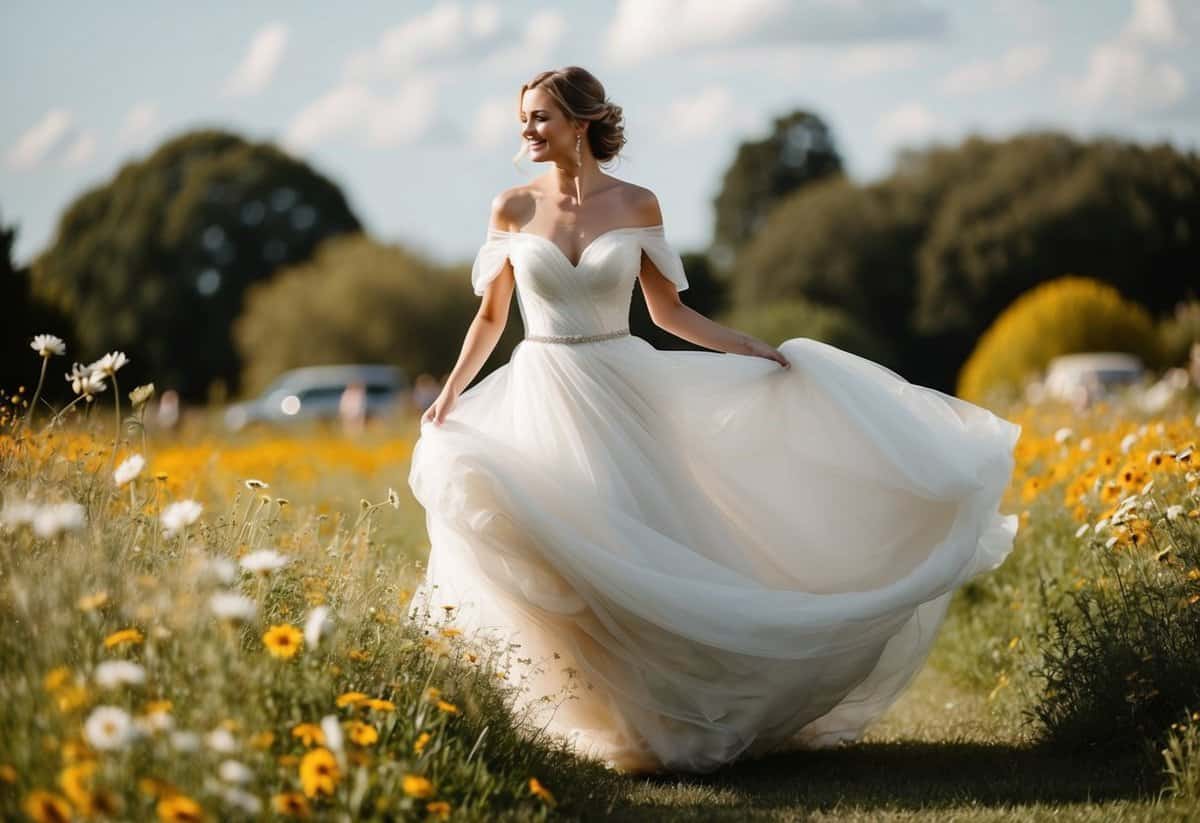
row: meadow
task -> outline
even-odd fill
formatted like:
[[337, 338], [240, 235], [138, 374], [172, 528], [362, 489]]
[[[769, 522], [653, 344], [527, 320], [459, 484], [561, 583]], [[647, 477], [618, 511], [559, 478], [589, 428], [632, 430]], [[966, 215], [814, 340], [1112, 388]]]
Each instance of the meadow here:
[[[510, 711], [509, 650], [481, 646], [444, 623], [453, 609], [411, 599], [428, 548], [422, 512], [405, 487], [416, 418], [373, 423], [354, 438], [320, 426], [228, 434], [202, 416], [169, 433], [148, 425], [154, 387], [120, 385], [123, 357], [115, 353], [74, 374], [76, 400], [64, 411], [42, 402], [43, 380], [5, 396], [0, 422], [0, 660], [0, 816], [36, 820], [508, 820], [583, 819], [723, 820], [1160, 820], [1200, 814], [1200, 481], [1196, 464], [1200, 401], [1193, 388], [1150, 416], [1128, 396], [1080, 412], [1049, 404], [1000, 410], [1023, 427], [1014, 482], [1001, 509], [1020, 513], [1018, 544], [1004, 566], [960, 591], [929, 664], [911, 689], [862, 742], [835, 750], [778, 754], [701, 777], [622, 777], [575, 756]], [[34, 354], [57, 375], [61, 342], [42, 337]]]

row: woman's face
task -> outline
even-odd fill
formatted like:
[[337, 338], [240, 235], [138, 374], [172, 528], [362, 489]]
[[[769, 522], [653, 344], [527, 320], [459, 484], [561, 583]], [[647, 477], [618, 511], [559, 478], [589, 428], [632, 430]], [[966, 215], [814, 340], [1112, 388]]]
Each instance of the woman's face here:
[[541, 162], [561, 158], [574, 158], [576, 131], [549, 94], [539, 87], [528, 90], [524, 93], [521, 112], [522, 136], [528, 147], [531, 160]]

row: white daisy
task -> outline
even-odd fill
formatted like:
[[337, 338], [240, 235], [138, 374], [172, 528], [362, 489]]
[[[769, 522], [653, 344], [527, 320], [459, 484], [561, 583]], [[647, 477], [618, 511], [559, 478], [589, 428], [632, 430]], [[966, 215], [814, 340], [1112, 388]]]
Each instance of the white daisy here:
[[1137, 441], [1141, 432], [1137, 433], [1130, 433], [1123, 438], [1120, 444], [1121, 453], [1127, 453]]
[[199, 737], [195, 732], [184, 730], [180, 730], [172, 733], [170, 739], [172, 747], [178, 751], [183, 752], [194, 752], [198, 750], [201, 742]]
[[154, 384], [150, 383], [136, 387], [129, 394], [129, 398], [134, 409], [144, 404], [153, 396], [155, 389]]
[[253, 779], [254, 773], [250, 768], [238, 761], [231, 759], [226, 759], [219, 764], [218, 769], [218, 775], [222, 781], [229, 783], [240, 784], [244, 784], [249, 782]]
[[224, 728], [218, 728], [213, 730], [205, 736], [205, 742], [208, 747], [213, 750], [220, 753], [232, 753], [238, 749], [238, 745], [237, 741], [230, 731]]
[[8, 500], [0, 511], [0, 523], [13, 528], [18, 526], [32, 523], [38, 511], [38, 506], [31, 501], [21, 500]]
[[54, 355], [61, 355], [65, 354], [66, 349], [64, 341], [52, 334], [39, 334], [34, 337], [31, 343], [31, 348], [44, 358]]
[[1168, 520], [1173, 521], [1175, 520], [1183, 514], [1184, 508], [1182, 505], [1171, 505], [1166, 510], [1166, 516]]
[[206, 573], [213, 578], [224, 584], [230, 584], [237, 578], [237, 566], [233, 561], [225, 557], [213, 557], [208, 560], [205, 569]]
[[81, 529], [85, 524], [85, 508], [77, 502], [61, 502], [39, 506], [31, 522], [34, 533], [41, 537], [53, 537], [61, 532]]
[[290, 562], [288, 557], [269, 549], [265, 549], [249, 553], [240, 559], [240, 564], [244, 570], [253, 572], [268, 573], [284, 567]]
[[256, 605], [254, 601], [238, 593], [225, 591], [218, 591], [212, 595], [209, 602], [211, 610], [220, 619], [250, 621], [256, 617]]
[[174, 536], [188, 526], [192, 525], [199, 517], [203, 509], [202, 505], [197, 501], [188, 499], [170, 504], [164, 510], [161, 515], [165, 536], [169, 538]]
[[269, 488], [269, 484], [267, 482], [252, 478], [244, 480], [244, 484], [248, 489], [255, 490]]
[[102, 750], [116, 750], [124, 747], [134, 738], [135, 730], [130, 715], [123, 709], [113, 706], [98, 706], [90, 714], [84, 724], [84, 737], [94, 748]]
[[257, 816], [262, 810], [262, 802], [259, 797], [235, 786], [225, 787], [222, 795], [225, 803], [231, 807], [238, 809], [250, 816]]
[[142, 685], [147, 677], [144, 668], [140, 665], [131, 661], [123, 660], [108, 660], [98, 664], [94, 671], [94, 679], [100, 687], [107, 689], [131, 685]]
[[316, 648], [319, 644], [320, 640], [332, 627], [332, 622], [329, 618], [330, 611], [327, 606], [321, 605], [311, 609], [306, 621], [304, 631], [305, 648]]
[[117, 467], [114, 472], [114, 481], [118, 487], [123, 486], [138, 476], [145, 466], [145, 459], [139, 454], [135, 454], [123, 460]]
[[325, 738], [326, 747], [335, 752], [342, 752], [344, 745], [343, 733], [337, 715], [326, 715], [321, 719], [320, 726]]
[[115, 372], [125, 365], [128, 361], [124, 353], [118, 351], [116, 352], [110, 352], [91, 364], [90, 369], [94, 372], [107, 377], [113, 376]]
[[1063, 427], [1056, 430], [1053, 436], [1056, 443], [1061, 444], [1065, 442], [1073, 436], [1073, 430], [1068, 427]]
[[387, 493], [387, 498], [388, 502], [393, 508], [398, 509], [400, 508], [400, 499], [398, 493], [393, 488], [389, 487]]
[[1075, 538], [1080, 538], [1089, 531], [1091, 525], [1085, 523], [1079, 527], [1075, 533]]

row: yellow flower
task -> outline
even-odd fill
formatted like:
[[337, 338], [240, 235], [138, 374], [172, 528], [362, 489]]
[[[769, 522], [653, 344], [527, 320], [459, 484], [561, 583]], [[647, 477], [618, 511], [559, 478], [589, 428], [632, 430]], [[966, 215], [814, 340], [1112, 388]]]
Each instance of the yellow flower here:
[[435, 792], [434, 784], [426, 778], [418, 775], [406, 774], [402, 778], [402, 789], [406, 795], [422, 799], [432, 797]]
[[390, 701], [382, 699], [371, 698], [363, 702], [364, 705], [371, 709], [384, 712], [390, 712], [394, 711], [396, 707], [394, 703]]
[[529, 781], [529, 788], [531, 793], [550, 805], [555, 805], [555, 799], [549, 790], [540, 783], [535, 777], [531, 777]]
[[289, 659], [295, 656], [302, 646], [303, 640], [303, 634], [296, 628], [288, 624], [278, 624], [270, 627], [262, 636], [262, 640], [268, 651], [272, 656], [282, 659]]
[[65, 713], [69, 713], [86, 705], [90, 699], [90, 695], [87, 689], [84, 687], [72, 684], [61, 689], [56, 694], [56, 699], [59, 710]]
[[430, 815], [442, 820], [445, 820], [449, 818], [451, 807], [449, 803], [445, 801], [432, 801], [426, 805], [426, 810]]
[[432, 736], [427, 732], [422, 732], [418, 737], [414, 743], [414, 752], [418, 754], [422, 753]]
[[49, 692], [54, 692], [66, 684], [71, 675], [71, 668], [64, 666], [59, 666], [49, 671], [45, 676], [43, 682], [44, 689]]
[[378, 739], [378, 732], [372, 725], [358, 721], [353, 721], [347, 725], [347, 733], [351, 741], [357, 745], [366, 746], [374, 744]]
[[439, 699], [437, 702], [437, 708], [442, 711], [449, 714], [459, 714], [459, 709], [455, 704]]
[[310, 813], [310, 806], [304, 795], [294, 792], [276, 794], [272, 799], [272, 805], [276, 813], [287, 816], [302, 818], [307, 818]]
[[59, 785], [70, 802], [78, 808], [88, 807], [91, 796], [91, 781], [96, 768], [96, 761], [85, 761], [80, 763], [66, 767], [60, 772], [58, 780]]
[[361, 692], [351, 691], [342, 694], [337, 697], [335, 702], [338, 707], [344, 707], [348, 705], [355, 705], [371, 699], [367, 695]]
[[137, 628], [128, 628], [116, 632], [106, 637], [103, 642], [104, 648], [111, 648], [122, 645], [129, 644], [140, 644], [145, 638]]
[[65, 799], [56, 794], [42, 790], [33, 790], [26, 798], [23, 805], [24, 810], [29, 817], [38, 823], [68, 823], [72, 818], [72, 809]]
[[172, 794], [159, 800], [156, 809], [159, 819], [167, 823], [198, 823], [204, 819], [203, 809], [193, 800], [183, 794]]
[[428, 701], [433, 702], [437, 701], [441, 694], [440, 690], [436, 687], [428, 687], [425, 694]]
[[249, 740], [250, 747], [260, 751], [264, 751], [268, 749], [273, 745], [275, 738], [274, 733], [268, 730], [256, 733]]
[[461, 636], [463, 633], [461, 629], [454, 627], [443, 627], [441, 631], [442, 636], [450, 638]]
[[0, 780], [9, 784], [15, 784], [17, 781], [19, 776], [15, 768], [10, 764], [0, 764]]
[[325, 736], [320, 726], [312, 723], [302, 723], [295, 726], [292, 730], [292, 736], [299, 738], [304, 746], [311, 747], [314, 745], [325, 745]]
[[81, 597], [77, 602], [77, 606], [80, 610], [85, 612], [97, 609], [105, 605], [108, 601], [108, 593], [102, 590], [92, 594]]
[[304, 755], [300, 764], [300, 777], [305, 795], [311, 799], [319, 794], [333, 795], [338, 781], [341, 777], [334, 755], [327, 749], [322, 747], [313, 749]]
[[153, 700], [147, 702], [144, 708], [144, 713], [148, 715], [152, 714], [165, 713], [170, 712], [173, 706], [172, 701], [168, 700]]

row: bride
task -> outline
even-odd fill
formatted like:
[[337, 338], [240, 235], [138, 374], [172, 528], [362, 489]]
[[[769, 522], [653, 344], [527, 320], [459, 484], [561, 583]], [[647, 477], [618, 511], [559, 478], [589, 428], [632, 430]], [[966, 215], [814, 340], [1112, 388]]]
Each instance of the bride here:
[[[408, 483], [424, 508], [432, 552], [415, 601], [475, 637], [501, 639], [519, 652], [509, 673], [523, 685], [518, 703], [543, 727], [620, 771], [711, 771], [738, 758], [855, 740], [901, 693], [925, 661], [955, 589], [1001, 563], [1012, 549], [1018, 517], [997, 510], [1013, 469], [1012, 451], [1021, 427], [955, 397], [911, 383], [879, 364], [803, 336], [772, 345], [704, 318], [678, 300], [689, 284], [680, 257], [669, 243], [655, 194], [600, 171], [623, 147], [622, 112], [591, 73], [574, 66], [538, 74], [521, 88], [519, 110], [524, 146], [549, 172], [497, 195], [470, 281], [481, 303], [443, 390], [423, 416]], [[636, 282], [657, 326], [712, 351], [661, 351], [628, 331], [629, 307]], [[508, 362], [465, 391], [495, 348], [516, 293], [525, 335]]]

